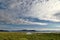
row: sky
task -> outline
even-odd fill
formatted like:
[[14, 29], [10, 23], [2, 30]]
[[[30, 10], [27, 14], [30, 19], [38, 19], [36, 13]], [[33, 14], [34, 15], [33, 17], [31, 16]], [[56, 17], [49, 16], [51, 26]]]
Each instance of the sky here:
[[34, 30], [60, 30], [60, 0], [0, 0], [0, 30], [3, 29], [14, 30], [12, 29], [17, 30], [25, 29]]

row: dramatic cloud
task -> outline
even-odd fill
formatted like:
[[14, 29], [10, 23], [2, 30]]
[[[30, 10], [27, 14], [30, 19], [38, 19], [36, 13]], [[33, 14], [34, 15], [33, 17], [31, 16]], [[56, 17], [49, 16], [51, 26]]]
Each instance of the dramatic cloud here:
[[[32, 5], [34, 1], [35, 0], [0, 0], [0, 22], [4, 22], [8, 24], [11, 24], [9, 23], [14, 24], [32, 24], [43, 25], [47, 25], [47, 23], [41, 23], [28, 21], [31, 19], [25, 19], [27, 20], [19, 18], [20, 17], [24, 18], [23, 17], [23, 16], [26, 17], [30, 17], [25, 15], [27, 15], [32, 14], [30, 12], [31, 10], [29, 9], [31, 9], [33, 5]], [[33, 14], [33, 16], [34, 16], [34, 15]], [[34, 20], [33, 19], [33, 21], [34, 21]]]
[[[36, 17], [43, 20], [49, 20], [49, 21], [60, 22], [59, 15], [56, 15], [56, 14], [60, 14], [59, 11], [60, 11], [60, 1], [57, 0], [49, 0], [48, 2], [43, 1], [41, 4], [40, 2], [38, 3], [38, 2], [36, 4], [33, 4], [32, 8], [31, 9], [29, 16]], [[33, 14], [33, 15], [32, 15]], [[55, 16], [54, 15], [55, 15]]]
[[[60, 11], [60, 1], [57, 0], [0, 0], [0, 23], [1, 21], [7, 23], [8, 25], [10, 22], [11, 24], [37, 24], [37, 25], [48, 25], [49, 24], [44, 22], [42, 23], [42, 22], [38, 22], [39, 21], [33, 20], [33, 19], [29, 19], [30, 16], [31, 18], [36, 18], [40, 20], [47, 20], [47, 21], [60, 22], [60, 18], [59, 18], [60, 17], [60, 12], [59, 11]], [[23, 18], [23, 17], [26, 17], [26, 18]], [[20, 17], [22, 17], [21, 19]], [[28, 19], [27, 18], [28, 18]], [[36, 22], [35, 21], [36, 21]]]

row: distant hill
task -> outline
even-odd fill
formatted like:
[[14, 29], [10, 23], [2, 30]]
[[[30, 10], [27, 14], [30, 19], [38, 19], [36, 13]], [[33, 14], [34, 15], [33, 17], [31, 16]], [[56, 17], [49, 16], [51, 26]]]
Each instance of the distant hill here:
[[0, 30], [0, 32], [10, 32], [7, 30]]
[[60, 31], [48, 30], [38, 30], [40, 31], [34, 30], [28, 30], [25, 29], [21, 30], [0, 30], [0, 32], [33, 32], [44, 33], [60, 33]]
[[10, 30], [12, 31], [8, 30], [0, 30], [0, 32], [36, 32], [36, 30]]
[[36, 32], [36, 30], [14, 30], [11, 32]]

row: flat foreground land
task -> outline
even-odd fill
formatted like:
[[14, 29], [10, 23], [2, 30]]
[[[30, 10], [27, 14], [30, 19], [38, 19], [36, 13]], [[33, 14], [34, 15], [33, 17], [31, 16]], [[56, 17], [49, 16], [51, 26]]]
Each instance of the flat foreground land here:
[[32, 33], [20, 32], [0, 32], [0, 40], [60, 40], [60, 33]]

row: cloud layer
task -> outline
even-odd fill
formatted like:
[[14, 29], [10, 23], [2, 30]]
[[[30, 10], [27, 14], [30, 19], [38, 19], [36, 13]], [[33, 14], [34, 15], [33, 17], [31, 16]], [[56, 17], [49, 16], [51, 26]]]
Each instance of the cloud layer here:
[[[0, 23], [2, 21], [7, 23], [7, 24], [11, 23], [12, 24], [31, 24], [44, 25], [48, 25], [48, 23], [42, 22], [44, 23], [40, 22], [35, 21], [37, 22], [34, 21], [36, 20], [30, 19], [29, 18], [29, 17], [34, 18], [36, 18], [40, 20], [45, 20], [55, 22], [60, 22], [60, 17], [59, 19], [60, 15], [60, 11], [59, 13], [60, 9], [60, 1], [56, 0], [0, 0]], [[24, 20], [24, 17], [28, 17], [26, 18]], [[21, 19], [21, 17], [22, 17], [22, 18]]]
[[[60, 1], [58, 0], [49, 0], [48, 2], [44, 1], [42, 3], [38, 2], [40, 3], [36, 2], [38, 3], [32, 5], [34, 6], [32, 7], [30, 13], [32, 13], [28, 16], [36, 17], [43, 20], [47, 20], [56, 22], [60, 22], [59, 15], [60, 17], [60, 11], [59, 13], [60, 9]], [[33, 14], [33, 15], [32, 16], [32, 14]], [[58, 14], [58, 15], [57, 16], [57, 14]], [[55, 16], [54, 17], [54, 15], [55, 15]]]
[[[45, 25], [47, 23], [41, 23], [28, 21], [30, 20], [28, 19], [29, 20], [25, 19], [27, 20], [19, 18], [20, 17], [24, 17], [22, 16], [26, 17], [30, 17], [25, 15], [27, 15], [31, 14], [30, 11], [30, 10], [33, 5], [32, 5], [34, 1], [35, 0], [0, 0], [0, 22], [4, 22], [8, 24], [11, 24], [9, 23], [14, 24], [32, 24]], [[33, 14], [33, 16], [34, 16], [34, 15]]]

